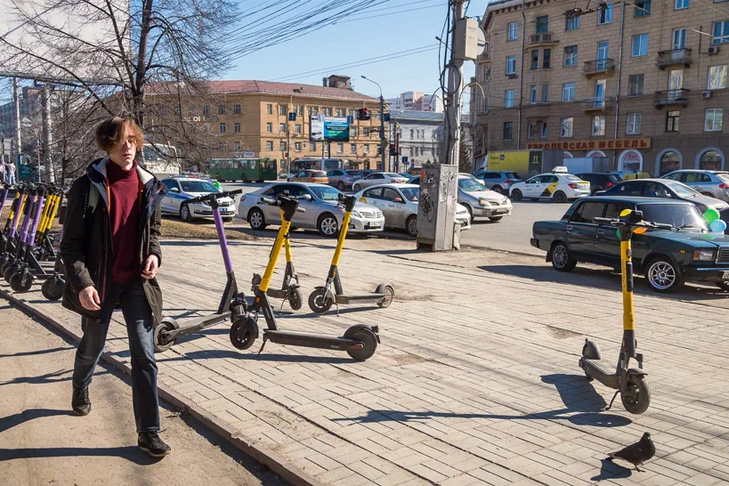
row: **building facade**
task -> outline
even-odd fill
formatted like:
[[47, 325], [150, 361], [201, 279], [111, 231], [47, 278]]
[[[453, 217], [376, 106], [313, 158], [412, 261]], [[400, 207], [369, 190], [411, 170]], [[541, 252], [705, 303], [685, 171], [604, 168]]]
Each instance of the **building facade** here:
[[475, 80], [484, 90], [471, 89], [471, 120], [477, 166], [489, 150], [562, 149], [567, 157], [606, 156], [615, 170], [628, 171], [642, 170], [659, 175], [678, 168], [728, 169], [729, 143], [723, 125], [729, 106], [727, 71], [729, 64], [729, 11], [724, 4], [706, 0], [638, 0], [632, 3], [604, 2], [575, 4], [572, 0], [500, 0], [489, 4], [482, 23], [489, 45], [477, 61]]
[[[167, 116], [171, 110], [180, 112], [182, 120], [208, 148], [203, 158], [268, 157], [278, 160], [280, 169], [287, 169], [289, 161], [301, 157], [314, 157], [329, 156], [345, 160], [349, 167], [377, 169], [380, 164], [381, 141], [380, 137], [379, 100], [353, 91], [346, 76], [332, 76], [324, 79], [323, 86], [294, 83], [279, 83], [263, 81], [212, 81], [208, 83], [209, 93], [202, 95], [192, 94], [183, 90], [176, 92], [167, 85], [151, 86], [146, 97], [147, 105], [161, 117]], [[350, 140], [346, 142], [326, 142], [310, 140], [311, 117], [321, 115], [351, 119]], [[357, 111], [366, 107], [371, 114], [371, 120], [357, 120]], [[152, 114], [150, 126], [159, 123]], [[388, 134], [387, 122], [384, 130]]]
[[425, 111], [403, 110], [390, 109], [390, 116], [390, 143], [397, 147], [398, 157], [397, 164], [393, 164], [393, 170], [400, 170], [404, 171], [421, 166], [426, 163], [440, 163], [440, 146], [442, 139], [442, 126], [444, 119], [443, 113]]
[[441, 98], [437, 95], [433, 95], [415, 91], [409, 91], [400, 94], [398, 97], [386, 100], [389, 104], [391, 109], [398, 110], [404, 110], [427, 111], [442, 113], [443, 111], [443, 103]]

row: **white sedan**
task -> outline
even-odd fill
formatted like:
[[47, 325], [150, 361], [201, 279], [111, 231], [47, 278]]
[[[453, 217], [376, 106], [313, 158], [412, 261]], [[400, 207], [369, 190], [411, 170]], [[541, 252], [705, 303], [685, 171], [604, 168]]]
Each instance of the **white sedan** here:
[[[208, 202], [200, 202], [192, 203], [185, 202], [191, 199], [220, 191], [209, 179], [185, 175], [181, 176], [172, 176], [161, 181], [168, 191], [161, 201], [161, 213], [178, 216], [184, 221], [188, 222], [196, 218], [205, 217], [209, 218], [213, 216], [212, 209]], [[236, 213], [235, 202], [231, 197], [223, 197], [218, 200], [219, 208], [223, 221], [227, 222], [232, 221]]]
[[[419, 186], [414, 184], [380, 184], [360, 191], [355, 194], [356, 200], [379, 208], [385, 214], [385, 227], [405, 229], [410, 236], [417, 237], [417, 220], [418, 210]], [[461, 230], [470, 229], [470, 215], [466, 207], [458, 203], [455, 218], [455, 221], [461, 225]]]
[[557, 173], [544, 173], [532, 177], [526, 180], [512, 184], [509, 191], [510, 198], [514, 201], [519, 201], [526, 197], [534, 201], [543, 198], [547, 198], [557, 202], [565, 202], [569, 200], [574, 200], [583, 197], [590, 196], [590, 183], [579, 178], [571, 174]]

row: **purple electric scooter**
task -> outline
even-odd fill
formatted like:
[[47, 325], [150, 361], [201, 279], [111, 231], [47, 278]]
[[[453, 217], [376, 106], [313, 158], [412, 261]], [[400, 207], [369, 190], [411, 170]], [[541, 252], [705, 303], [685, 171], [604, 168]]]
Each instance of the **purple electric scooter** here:
[[165, 316], [160, 324], [156, 326], [154, 333], [154, 346], [156, 352], [163, 352], [169, 349], [179, 337], [187, 335], [230, 319], [232, 324], [240, 320], [245, 321], [247, 314], [247, 310], [243, 292], [239, 292], [233, 268], [218, 202], [218, 198], [232, 197], [243, 192], [238, 190], [214, 193], [194, 198], [186, 201], [187, 203], [208, 202], [212, 210], [226, 273], [227, 281], [217, 312], [209, 315], [191, 319], [180, 326], [175, 319]]

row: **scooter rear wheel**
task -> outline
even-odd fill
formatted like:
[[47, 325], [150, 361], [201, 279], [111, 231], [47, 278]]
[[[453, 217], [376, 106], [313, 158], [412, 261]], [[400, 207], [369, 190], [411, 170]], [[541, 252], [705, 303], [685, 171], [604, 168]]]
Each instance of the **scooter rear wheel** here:
[[375, 293], [382, 294], [386, 295], [383, 301], [376, 304], [381, 308], [386, 308], [390, 305], [394, 298], [395, 291], [393, 286], [389, 284], [381, 284], [375, 289]]
[[3, 277], [6, 282], [9, 283], [12, 276], [15, 273], [16, 267], [13, 263], [6, 265], [3, 270]]
[[308, 301], [308, 305], [312, 311], [318, 314], [322, 314], [327, 312], [331, 307], [333, 303], [332, 299], [328, 297], [329, 293], [326, 288], [320, 287], [310, 294]]
[[253, 344], [258, 336], [257, 327], [257, 323], [251, 316], [245, 319], [241, 318], [236, 320], [231, 327], [229, 335], [231, 343], [234, 347], [240, 350], [244, 350], [250, 348]]
[[364, 346], [360, 349], [348, 349], [346, 350], [350, 357], [358, 361], [364, 361], [371, 357], [375, 353], [377, 346], [377, 339], [373, 332], [368, 329], [364, 329], [360, 328], [351, 333], [345, 332], [344, 337], [361, 342]]
[[175, 319], [169, 318], [163, 318], [161, 323], [154, 328], [154, 346], [155, 352], [161, 353], [170, 349], [172, 345], [174, 345], [176, 340], [174, 339], [169, 340], [162, 332], [168, 331], [167, 332], [180, 328]]
[[302, 298], [301, 293], [298, 287], [289, 287], [288, 292], [288, 299], [290, 306], [293, 310], [297, 310], [301, 309], [302, 305]]
[[635, 414], [640, 414], [644, 412], [649, 408], [650, 402], [650, 389], [647, 382], [643, 376], [632, 375], [628, 377], [628, 393], [625, 394], [621, 393], [621, 400], [625, 409], [629, 412]]
[[33, 284], [34, 278], [32, 274], [26, 270], [22, 271], [17, 271], [11, 275], [9, 283], [13, 291], [18, 292], [25, 292], [29, 290]]
[[62, 295], [63, 291], [63, 283], [60, 278], [55, 277], [47, 279], [43, 284], [41, 288], [42, 293], [45, 298], [50, 301], [55, 301], [59, 299]]

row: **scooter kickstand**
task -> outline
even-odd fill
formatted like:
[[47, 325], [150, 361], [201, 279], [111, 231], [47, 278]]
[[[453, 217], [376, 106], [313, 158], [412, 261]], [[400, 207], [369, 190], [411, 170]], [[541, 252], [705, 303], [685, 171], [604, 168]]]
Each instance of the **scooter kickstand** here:
[[335, 299], [336, 312], [336, 316], [339, 317], [339, 308], [338, 301], [337, 303]]
[[619, 390], [617, 391], [616, 391], [610, 403], [606, 409], [605, 409], [606, 411], [611, 409], [614, 402], [616, 398], [620, 392], [620, 390]]
[[257, 355], [260, 355], [262, 352], [264, 348], [267, 341], [267, 335], [264, 334], [264, 335], [261, 347], [258, 352]]

